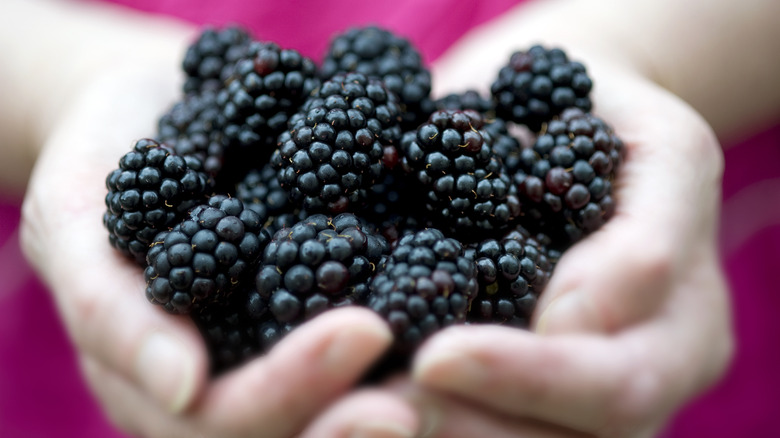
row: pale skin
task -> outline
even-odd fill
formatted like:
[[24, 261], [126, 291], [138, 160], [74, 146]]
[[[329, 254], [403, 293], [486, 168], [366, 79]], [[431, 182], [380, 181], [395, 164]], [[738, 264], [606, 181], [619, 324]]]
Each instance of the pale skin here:
[[[178, 97], [180, 55], [197, 30], [178, 23], [99, 6], [9, 0], [0, 14], [0, 51], [6, 58], [0, 73], [0, 129], [4, 159], [0, 161], [3, 188], [9, 192], [26, 188], [22, 234], [25, 253], [47, 282], [78, 353], [86, 379], [113, 422], [130, 433], [150, 437], [470, 437], [652, 437], [679, 406], [715, 382], [725, 370], [733, 349], [727, 290], [718, 264], [715, 236], [723, 160], [718, 138], [733, 137], [780, 114], [779, 60], [772, 56], [780, 38], [771, 18], [780, 16], [777, 1], [744, 1], [736, 12], [725, 2], [700, 2], [551, 0], [523, 6], [469, 33], [433, 66], [437, 94], [474, 87], [484, 89], [510, 52], [537, 42], [559, 45], [586, 64], [595, 81], [595, 112], [610, 123], [627, 144], [629, 154], [616, 189], [618, 212], [604, 228], [565, 253], [534, 317], [533, 332], [491, 326], [450, 328], [430, 339], [417, 354], [410, 374], [378, 388], [355, 390], [351, 386], [390, 343], [390, 333], [380, 319], [363, 309], [334, 310], [297, 330], [269, 353], [218, 379], [208, 380], [205, 349], [194, 326], [184, 317], [172, 317], [144, 300], [142, 272], [109, 247], [101, 222], [105, 177], [135, 139], [153, 134], [156, 118]], [[57, 25], [64, 29], [57, 40], [40, 31]], [[80, 49], [70, 58], [34, 54], [62, 54], [74, 46]], [[762, 50], [736, 50], [749, 44], [764, 44]], [[729, 62], [721, 61], [726, 46]]]

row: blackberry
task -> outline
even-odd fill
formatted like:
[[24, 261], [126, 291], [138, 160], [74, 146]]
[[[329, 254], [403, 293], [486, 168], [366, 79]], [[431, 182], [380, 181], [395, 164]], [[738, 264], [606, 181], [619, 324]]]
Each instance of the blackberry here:
[[521, 162], [520, 156], [522, 151], [520, 142], [517, 137], [510, 133], [507, 122], [499, 118], [487, 120], [484, 129], [490, 136], [493, 141], [492, 148], [494, 155], [498, 157], [502, 162], [508, 175], [512, 175], [520, 168]]
[[237, 199], [221, 195], [210, 197], [208, 204], [199, 205], [189, 213], [189, 217], [171, 230], [159, 234], [147, 255], [147, 267], [144, 273], [147, 284], [146, 295], [150, 302], [161, 305], [170, 313], [187, 314], [200, 304], [222, 299], [236, 289], [240, 282], [256, 265], [270, 237], [261, 226], [260, 218], [254, 211], [244, 208], [243, 203]]
[[[289, 215], [295, 216], [296, 211], [288, 199], [286, 191], [282, 189], [278, 182], [275, 170], [267, 163], [262, 169], [249, 172], [240, 183], [236, 185], [235, 196], [244, 203], [245, 207], [255, 211], [259, 216], [261, 221], [268, 226], [274, 223], [280, 216]], [[277, 229], [268, 231], [273, 234]], [[294, 223], [288, 223], [291, 227]]]
[[387, 30], [374, 26], [352, 28], [334, 38], [324, 58], [320, 71], [324, 81], [340, 73], [356, 72], [368, 76], [377, 77], [383, 81], [386, 87], [400, 98], [402, 109], [402, 124], [404, 129], [413, 129], [423, 122], [433, 110], [433, 103], [430, 99], [431, 81], [431, 74], [424, 65], [421, 54], [408, 40]]
[[473, 261], [463, 256], [463, 248], [460, 242], [452, 238], [448, 238], [439, 230], [430, 228], [402, 238], [387, 260], [385, 267], [372, 280], [368, 305], [388, 322], [395, 336], [394, 351], [406, 355], [410, 354], [429, 336], [438, 330], [449, 325], [465, 323], [468, 309], [478, 290], [475, 265]]
[[527, 327], [538, 298], [543, 291], [552, 273], [553, 264], [548, 255], [548, 250], [545, 245], [547, 237], [534, 238], [523, 227], [517, 227], [499, 239], [487, 239], [469, 248], [466, 253], [476, 264], [479, 293], [471, 306], [468, 317], [469, 321], [503, 324], [518, 327]]
[[294, 113], [312, 92], [319, 87], [320, 82], [316, 75], [316, 66], [311, 60], [294, 50], [282, 49], [274, 43], [266, 42], [252, 42], [248, 47], [246, 55], [237, 61], [233, 74], [226, 80], [225, 87], [219, 94], [217, 100], [221, 110], [221, 120], [227, 140], [232, 146], [249, 149], [248, 158], [254, 164], [266, 162], [272, 153], [279, 134], [286, 129], [289, 116]]
[[257, 336], [257, 329], [246, 307], [246, 291], [239, 291], [219, 301], [215, 301], [200, 307], [191, 313], [191, 317], [200, 331], [208, 349], [211, 366], [211, 373], [216, 376], [263, 352], [263, 345]]
[[484, 122], [480, 114], [471, 110], [462, 111], [442, 110], [433, 113], [427, 123], [420, 126], [414, 136], [404, 135], [402, 146], [404, 168], [413, 173], [417, 183], [426, 189], [426, 207], [437, 223], [456, 233], [469, 232], [479, 234], [506, 228], [520, 212], [520, 207], [510, 179], [500, 159], [493, 154], [491, 137], [483, 128]]
[[598, 228], [614, 214], [615, 202], [612, 196], [612, 184], [625, 153], [624, 145], [605, 122], [577, 108], [571, 108], [563, 112], [560, 117], [549, 122], [538, 137], [532, 149], [523, 151], [521, 169], [513, 177], [524, 207], [524, 220], [527, 227], [547, 232], [555, 240], [564, 244], [572, 243]]
[[250, 36], [245, 29], [236, 26], [232, 26], [221, 30], [210, 27], [205, 28], [194, 43], [188, 47], [182, 63], [182, 67], [187, 76], [183, 87], [185, 94], [196, 93], [203, 91], [216, 91], [222, 88], [224, 81], [232, 74], [236, 61], [247, 53], [249, 44], [252, 40]]
[[279, 136], [279, 147], [270, 160], [278, 172], [278, 179], [281, 186], [288, 191], [291, 201], [311, 212], [325, 212], [335, 214], [359, 207], [366, 201], [369, 188], [383, 176], [383, 172], [399, 160], [395, 146], [399, 141], [401, 133], [399, 125], [400, 112], [395, 95], [385, 89], [381, 82], [367, 78], [361, 74], [337, 75], [323, 83], [317, 93], [305, 103], [299, 112], [291, 119], [290, 130]]
[[491, 99], [483, 97], [480, 93], [474, 90], [468, 90], [462, 93], [453, 93], [435, 101], [435, 106], [437, 110], [474, 110], [484, 115], [489, 119], [495, 115], [495, 107], [494, 103]]
[[193, 207], [204, 200], [211, 190], [212, 181], [203, 170], [202, 162], [194, 156], [179, 156], [169, 147], [150, 139], [142, 139], [135, 143], [133, 150], [124, 155], [119, 161], [119, 168], [112, 171], [106, 178], [106, 186], [108, 190], [105, 200], [107, 209], [103, 216], [103, 223], [108, 230], [110, 244], [125, 255], [134, 259], [139, 265], [144, 265], [146, 254], [157, 233], [171, 228]]
[[205, 171], [216, 177], [223, 165], [223, 158], [226, 147], [222, 130], [218, 122], [219, 108], [216, 102], [217, 92], [205, 91], [201, 93], [187, 95], [159, 119], [157, 140], [173, 148], [179, 156], [194, 156], [203, 162]]
[[592, 106], [589, 94], [593, 83], [580, 62], [570, 61], [564, 51], [558, 48], [548, 49], [538, 45], [532, 47], [526, 52], [518, 51], [511, 55], [509, 63], [500, 69], [497, 80], [491, 85], [491, 92], [496, 104], [496, 112], [499, 117], [524, 125], [533, 131], [538, 131], [542, 124], [568, 107], [576, 107], [588, 112]]
[[493, 141], [492, 147], [495, 155], [501, 159], [508, 173], [512, 174], [517, 170], [519, 163], [520, 143], [509, 131], [507, 123], [504, 119], [496, 117], [494, 101], [483, 97], [477, 91], [469, 90], [463, 93], [449, 95], [436, 101], [437, 109], [452, 110], [473, 110], [482, 114], [485, 120], [484, 130], [489, 133]]
[[[331, 218], [321, 214], [313, 215], [289, 228], [279, 230], [265, 249], [261, 266], [256, 275], [255, 289], [248, 296], [248, 306], [259, 310], [252, 313], [260, 326], [265, 342], [272, 343], [296, 326], [331, 308], [362, 303], [368, 292], [368, 281], [373, 276], [375, 267], [389, 250], [387, 243], [382, 237], [363, 225], [356, 216], [347, 213]], [[268, 307], [270, 313], [263, 310], [264, 306]]]

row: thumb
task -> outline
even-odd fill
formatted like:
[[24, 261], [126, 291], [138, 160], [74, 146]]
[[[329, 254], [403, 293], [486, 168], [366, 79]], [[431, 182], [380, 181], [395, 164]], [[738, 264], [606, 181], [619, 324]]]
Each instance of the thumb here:
[[610, 106], [600, 106], [600, 116], [609, 121], [628, 149], [627, 158], [619, 172], [615, 189], [617, 207], [614, 217], [602, 228], [568, 250], [561, 259], [547, 289], [540, 300], [535, 321], [536, 331], [545, 334], [583, 331], [609, 333], [639, 321], [655, 313], [666, 299], [675, 280], [703, 251], [713, 251], [722, 167], [722, 152], [711, 130], [693, 110], [673, 96], [649, 83], [617, 77], [604, 86], [604, 94], [624, 95], [627, 88], [631, 89], [631, 100]]

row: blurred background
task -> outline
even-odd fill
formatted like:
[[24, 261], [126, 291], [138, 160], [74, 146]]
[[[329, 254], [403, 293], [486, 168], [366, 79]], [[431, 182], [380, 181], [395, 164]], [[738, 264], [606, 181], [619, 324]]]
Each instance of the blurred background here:
[[[780, 288], [776, 279], [780, 265], [780, 126], [779, 119], [775, 127], [732, 141], [726, 155], [720, 239], [722, 261], [732, 291], [733, 311], [738, 342], [736, 357], [723, 381], [710, 391], [691, 403], [672, 421], [664, 435], [669, 438], [709, 437], [780, 437], [780, 378], [777, 371], [780, 367], [780, 318], [775, 317], [780, 305]], [[21, 198], [2, 194], [0, 198], [0, 438], [68, 437], [111, 438], [124, 436], [109, 424], [81, 379], [74, 354], [46, 289], [21, 255], [18, 241]], [[340, 6], [322, 11], [323, 17], [310, 23], [297, 22], [294, 30], [286, 20], [273, 19], [282, 5], [275, 2], [261, 2], [244, 7], [246, 13], [236, 17], [238, 0], [204, 3], [196, 8], [184, 8], [179, 0], [117, 0], [113, 2], [145, 11], [178, 16], [196, 24], [241, 24], [252, 30], [257, 38], [272, 40], [316, 58], [325, 51], [328, 40], [322, 37], [355, 25], [372, 23], [382, 25], [410, 38], [420, 49], [428, 61], [432, 61], [466, 30], [497, 15], [519, 2], [515, 0], [461, 1], [458, 8], [430, 8], [438, 13], [419, 15], [414, 0], [397, 0], [393, 2], [341, 2]], [[430, 32], [430, 28], [445, 29], [441, 32]], [[297, 32], [304, 27], [311, 32]]]

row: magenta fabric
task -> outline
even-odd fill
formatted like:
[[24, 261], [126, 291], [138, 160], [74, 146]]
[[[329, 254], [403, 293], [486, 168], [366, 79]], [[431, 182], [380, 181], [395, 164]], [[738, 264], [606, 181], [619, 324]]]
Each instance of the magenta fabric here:
[[[780, 306], [776, 276], [780, 263], [780, 165], [780, 125], [727, 151], [721, 231], [722, 258], [733, 293], [735, 323], [738, 339], [738, 354], [723, 382], [684, 409], [674, 420], [664, 435], [668, 438], [708, 437], [712, 438], [751, 437], [759, 438], [780, 436], [780, 423], [776, 418], [780, 404], [780, 352], [777, 348], [780, 320], [773, 315]], [[75, 353], [66, 336], [47, 291], [21, 256], [18, 241], [19, 200], [0, 199], [0, 382], [0, 438], [72, 437], [89, 438], [118, 438], [123, 436], [109, 424], [79, 375]], [[162, 0], [106, 0], [145, 11], [174, 15], [197, 24], [241, 24], [253, 30], [257, 38], [271, 40], [319, 59], [327, 46], [329, 35], [355, 24], [380, 24], [407, 36], [419, 47], [428, 61], [433, 60], [470, 28], [496, 16], [520, 1], [516, 0], [464, 0], [324, 1]]]

